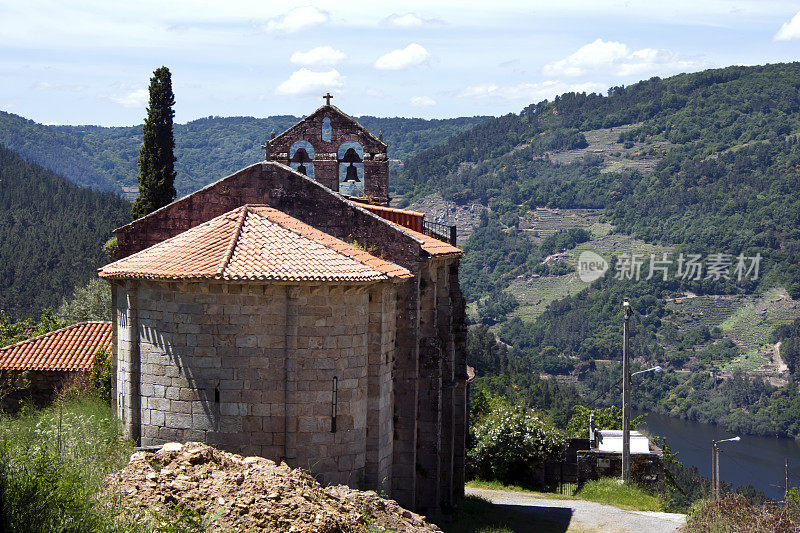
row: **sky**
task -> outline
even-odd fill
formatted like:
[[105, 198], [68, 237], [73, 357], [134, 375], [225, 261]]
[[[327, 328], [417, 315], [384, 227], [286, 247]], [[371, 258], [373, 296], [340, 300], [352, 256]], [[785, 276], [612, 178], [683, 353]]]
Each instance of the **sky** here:
[[322, 95], [330, 90], [335, 105], [352, 115], [442, 118], [519, 112], [527, 105], [568, 91], [605, 92], [609, 86], [628, 85], [641, 79], [739, 64], [749, 65], [800, 60], [800, 0], [669, 0], [665, 2], [602, 0], [521, 1], [504, 0], [350, 1], [133, 0], [128, 2], [101, 0], [0, 0], [0, 109], [45, 124], [133, 125], [142, 123], [147, 103], [147, 89], [153, 70], [163, 65], [171, 69], [177, 123], [209, 116], [237, 116], [306, 115], [323, 104]]

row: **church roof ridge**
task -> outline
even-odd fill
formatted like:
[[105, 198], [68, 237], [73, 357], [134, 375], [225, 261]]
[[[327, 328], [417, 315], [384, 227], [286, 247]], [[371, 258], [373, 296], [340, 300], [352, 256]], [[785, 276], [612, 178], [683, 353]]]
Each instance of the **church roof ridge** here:
[[106, 278], [130, 278], [188, 280], [208, 279], [250, 281], [295, 281], [363, 282], [412, 277], [411, 273], [406, 269], [377, 257], [353, 244], [342, 241], [267, 205], [246, 204], [150, 247], [98, 269], [99, 276]]

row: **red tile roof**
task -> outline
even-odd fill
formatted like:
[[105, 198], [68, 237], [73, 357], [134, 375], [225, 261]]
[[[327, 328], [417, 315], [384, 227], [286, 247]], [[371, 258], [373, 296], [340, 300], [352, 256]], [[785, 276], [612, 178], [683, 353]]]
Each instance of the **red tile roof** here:
[[76, 324], [8, 346], [0, 348], [0, 369], [11, 370], [87, 371], [91, 370], [95, 355], [101, 348], [111, 352], [112, 326], [110, 322], [91, 321]]
[[195, 279], [310, 281], [372, 281], [413, 276], [409, 271], [397, 265], [387, 262], [270, 207], [261, 205], [245, 205], [146, 249], [103, 267], [97, 271], [103, 278]]
[[425, 216], [424, 213], [376, 205], [358, 203], [359, 206], [377, 215], [382, 218], [390, 221], [404, 227], [409, 228], [418, 232], [422, 232], [422, 223]]
[[462, 250], [446, 242], [405, 227], [404, 230], [423, 242], [421, 246], [423, 250], [436, 257], [451, 256], [460, 256], [464, 253]]

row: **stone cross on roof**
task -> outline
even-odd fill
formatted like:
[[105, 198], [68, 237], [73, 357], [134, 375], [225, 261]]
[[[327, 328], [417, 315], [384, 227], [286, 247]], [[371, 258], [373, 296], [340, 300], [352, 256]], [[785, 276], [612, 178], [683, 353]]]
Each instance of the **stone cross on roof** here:
[[326, 101], [326, 105], [330, 105], [330, 101], [333, 97], [328, 91], [323, 97]]

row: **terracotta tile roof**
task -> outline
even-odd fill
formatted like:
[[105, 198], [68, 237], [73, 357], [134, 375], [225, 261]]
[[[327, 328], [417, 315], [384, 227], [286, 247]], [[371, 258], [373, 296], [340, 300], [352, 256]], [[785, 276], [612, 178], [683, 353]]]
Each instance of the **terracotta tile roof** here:
[[390, 221], [404, 227], [409, 228], [418, 232], [422, 232], [422, 222], [425, 216], [424, 213], [376, 205], [358, 203], [359, 206], [377, 215], [382, 218]]
[[444, 241], [438, 239], [410, 229], [404, 227], [404, 229], [415, 237], [423, 241], [422, 249], [434, 256], [440, 257], [443, 256], [460, 256], [464, 253], [462, 250]]
[[257, 205], [245, 205], [132, 255], [103, 267], [97, 271], [103, 278], [195, 279], [310, 281], [372, 281], [413, 276], [408, 270], [383, 260], [297, 220], [282, 212], [267, 206]]
[[111, 352], [112, 326], [110, 322], [91, 321], [76, 324], [8, 346], [0, 348], [0, 369], [13, 370], [85, 371], [91, 370], [95, 355], [101, 348]]

